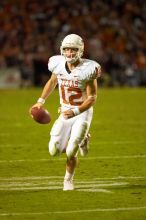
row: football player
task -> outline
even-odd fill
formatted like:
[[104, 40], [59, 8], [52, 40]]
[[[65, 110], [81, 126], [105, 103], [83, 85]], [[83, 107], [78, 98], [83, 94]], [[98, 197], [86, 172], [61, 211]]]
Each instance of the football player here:
[[49, 59], [48, 68], [52, 73], [51, 77], [44, 87], [41, 95], [37, 102], [33, 107], [38, 107], [42, 106], [45, 102], [47, 98], [55, 88], [57, 84], [59, 88], [60, 102], [61, 105], [60, 110], [60, 114], [58, 118], [55, 122], [51, 130], [50, 135], [50, 140], [48, 145], [50, 154], [53, 156], [59, 155], [61, 153], [66, 152], [67, 159], [66, 166], [66, 173], [65, 173], [63, 190], [74, 190], [73, 178], [75, 170], [77, 163], [77, 159], [78, 151], [80, 151], [81, 155], [84, 156], [88, 153], [89, 131], [93, 113], [93, 105], [95, 104], [97, 96], [97, 79], [101, 73], [101, 68], [99, 64], [93, 60], [82, 58], [84, 50], [84, 43], [81, 37], [75, 34], [70, 34], [65, 37], [62, 42], [60, 47], [61, 55], [53, 56]]

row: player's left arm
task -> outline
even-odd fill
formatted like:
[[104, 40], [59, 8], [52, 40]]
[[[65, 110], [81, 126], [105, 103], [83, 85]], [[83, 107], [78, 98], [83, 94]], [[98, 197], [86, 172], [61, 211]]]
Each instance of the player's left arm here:
[[88, 81], [86, 84], [86, 88], [87, 98], [78, 108], [80, 113], [84, 112], [85, 111], [95, 104], [97, 96], [97, 79], [95, 79]]
[[74, 113], [74, 115], [80, 114], [81, 113], [85, 111], [95, 104], [97, 98], [97, 94], [98, 86], [97, 79], [99, 77], [101, 76], [101, 66], [99, 65], [97, 69], [96, 67], [95, 73], [97, 78], [95, 78], [90, 80], [91, 81], [87, 81], [86, 85], [86, 89], [87, 99], [77, 108], [76, 109]]

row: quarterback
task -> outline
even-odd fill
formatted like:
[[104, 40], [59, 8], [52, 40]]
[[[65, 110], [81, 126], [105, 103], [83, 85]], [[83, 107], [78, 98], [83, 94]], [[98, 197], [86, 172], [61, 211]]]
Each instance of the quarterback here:
[[38, 108], [44, 104], [47, 98], [55, 88], [58, 83], [60, 102], [61, 107], [59, 108], [60, 114], [58, 118], [55, 122], [51, 130], [50, 135], [50, 140], [48, 146], [50, 155], [55, 156], [61, 153], [65, 152], [67, 157], [65, 177], [64, 176], [63, 190], [74, 190], [73, 177], [75, 172], [75, 168], [77, 164], [77, 156], [80, 151], [81, 156], [85, 156], [88, 152], [89, 130], [92, 118], [93, 112], [93, 105], [95, 104], [97, 95], [97, 79], [101, 73], [101, 68], [99, 64], [93, 60], [87, 59], [82, 58], [84, 50], [84, 43], [81, 37], [75, 34], [70, 34], [65, 37], [62, 42], [60, 47], [61, 55], [52, 56], [49, 60], [48, 64], [48, 68], [52, 73], [51, 77], [44, 87], [41, 95], [37, 102], [34, 106]]

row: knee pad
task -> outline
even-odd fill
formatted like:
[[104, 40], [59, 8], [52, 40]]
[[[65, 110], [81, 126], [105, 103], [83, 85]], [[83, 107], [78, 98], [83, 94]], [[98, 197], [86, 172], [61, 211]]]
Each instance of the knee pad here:
[[49, 148], [49, 152], [51, 156], [56, 156], [60, 154], [60, 152], [57, 146], [59, 145], [59, 143], [54, 141], [50, 141], [48, 146]]

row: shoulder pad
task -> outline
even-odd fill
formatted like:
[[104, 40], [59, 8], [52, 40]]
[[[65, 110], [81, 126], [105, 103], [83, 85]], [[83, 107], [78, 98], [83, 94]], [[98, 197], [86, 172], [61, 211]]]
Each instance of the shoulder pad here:
[[101, 75], [97, 74], [100, 72], [100, 64], [99, 64], [95, 61], [87, 59], [84, 59], [83, 68], [84, 68], [83, 73], [84, 71], [84, 76], [86, 80], [91, 80], [95, 79]]
[[53, 56], [49, 58], [48, 65], [48, 69], [52, 72], [56, 71], [55, 70], [64, 59], [64, 57], [60, 55], [55, 55], [57, 56]]

